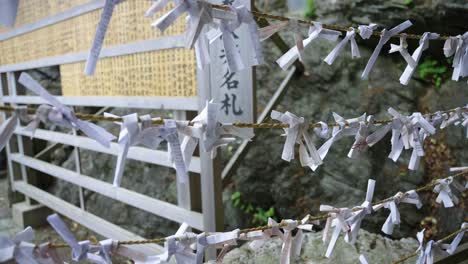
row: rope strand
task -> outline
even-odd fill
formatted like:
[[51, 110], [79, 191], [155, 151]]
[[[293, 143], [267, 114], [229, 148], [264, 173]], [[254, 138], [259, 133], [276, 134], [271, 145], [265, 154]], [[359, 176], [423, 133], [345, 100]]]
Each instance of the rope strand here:
[[[163, 237], [159, 238], [145, 240], [141, 240], [119, 241], [118, 244], [121, 245], [128, 245], [151, 244], [157, 244], [165, 242], [167, 238]], [[262, 226], [255, 227], [243, 229], [239, 231], [240, 234], [245, 233], [256, 231], [262, 231], [267, 230], [273, 227], [269, 225], [264, 225]], [[430, 183], [416, 189], [415, 190], [417, 193], [429, 190], [436, 186], [438, 184], [436, 180], [430, 181]], [[320, 220], [325, 220], [329, 217], [328, 214], [323, 214], [321, 215], [309, 217], [309, 222]], [[377, 205], [392, 201], [395, 197], [390, 197], [373, 203], [373, 205]], [[454, 178], [468, 175], [468, 170], [466, 170], [451, 176]], [[68, 244], [52, 244], [52, 243], [48, 246], [58, 248], [68, 247]], [[453, 233], [442, 239], [446, 240], [459, 233]], [[288, 225], [283, 222], [278, 224], [279, 227], [284, 227]], [[353, 211], [363, 210], [359, 207], [354, 207], [356, 208], [352, 208], [352, 212]], [[301, 220], [295, 220], [299, 223]]]
[[[270, 129], [281, 129], [288, 128], [290, 125], [283, 123], [275, 123], [271, 122], [267, 123], [253, 123], [235, 122], [233, 123], [227, 123], [227, 124], [242, 128]], [[83, 120], [91, 121], [122, 122], [122, 117], [113, 117], [97, 116], [92, 114], [76, 113], [75, 112], [75, 116]], [[373, 123], [378, 124], [386, 124], [391, 123], [394, 119], [392, 118], [386, 119], [374, 120]], [[16, 109], [12, 106], [0, 106], [0, 111], [10, 112], [14, 112]], [[319, 128], [322, 126], [317, 122], [309, 122], [309, 128]], [[437, 113], [443, 114], [448, 114], [456, 111], [456, 108], [444, 111], [440, 111]], [[164, 122], [161, 118], [161, 120], [153, 120], [152, 123], [160, 125], [164, 124]], [[30, 114], [34, 114], [36, 109], [27, 107], [27, 112]], [[333, 122], [326, 124], [329, 126], [340, 126], [340, 124]], [[425, 117], [433, 117], [436, 113], [430, 113], [425, 115]], [[461, 108], [463, 112], [468, 112], [468, 107]], [[193, 123], [189, 121], [189, 125], [193, 125]]]
[[[269, 14], [253, 10], [252, 9], [251, 13], [254, 17], [282, 21], [288, 21], [293, 18], [282, 16]], [[343, 26], [328, 24], [322, 24], [322, 27], [326, 29], [342, 31], [346, 32], [352, 30], [354, 30], [357, 34], [360, 31], [351, 27], [347, 27]], [[392, 38], [400, 38], [404, 34], [407, 39], [421, 39], [423, 35], [402, 33], [403, 34], [397, 34], [392, 36]], [[211, 4], [213, 8], [229, 11], [230, 7], [225, 5]], [[313, 25], [313, 21], [309, 20], [295, 19], [301, 24], [309, 25]], [[436, 40], [447, 40], [451, 36], [442, 35]], [[379, 32], [373, 32], [372, 35], [380, 37], [383, 34]]]
[[[468, 230], [468, 227], [464, 227], [466, 228], [461, 228], [458, 230], [448, 235], [437, 241], [438, 242], [443, 242], [448, 240], [454, 237], [460, 233], [464, 232]], [[402, 263], [407, 260], [417, 255], [420, 252], [417, 250], [411, 254], [404, 257], [392, 263], [394, 264], [398, 264]]]

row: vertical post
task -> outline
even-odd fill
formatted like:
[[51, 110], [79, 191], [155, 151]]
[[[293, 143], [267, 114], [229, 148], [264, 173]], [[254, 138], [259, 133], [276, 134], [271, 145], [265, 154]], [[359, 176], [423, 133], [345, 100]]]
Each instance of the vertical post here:
[[[81, 167], [79, 147], [74, 147], [74, 153], [75, 165], [75, 169], [78, 175], [81, 175]], [[80, 207], [82, 210], [86, 210], [84, 199], [84, 192], [82, 187], [80, 186], [78, 186], [79, 190], [79, 195]], [[77, 136], [77, 132], [76, 129], [72, 129], [72, 132], [74, 136]]]
[[[221, 171], [219, 167], [220, 159], [211, 159], [210, 154], [200, 150], [200, 160], [201, 174], [200, 172], [201, 195], [204, 231], [209, 232], [222, 231], [224, 224], [224, 215], [222, 203]], [[199, 113], [205, 106], [207, 101], [212, 99], [210, 80], [210, 69], [208, 64], [205, 69], [202, 70], [197, 68], [197, 80], [199, 103]], [[210, 248], [206, 250], [205, 255], [206, 261], [216, 259], [216, 249]]]
[[[8, 170], [12, 191], [14, 192], [15, 190], [14, 182], [15, 180], [13, 165], [13, 163], [10, 156], [11, 152], [10, 142], [9, 141], [6, 145], [6, 154]], [[0, 106], [4, 106], [4, 103], [2, 99], [4, 95], [3, 84], [3, 74], [0, 73]], [[1, 113], [1, 117], [5, 122], [7, 118], [6, 113], [7, 112], [2, 111]]]
[[[16, 83], [15, 76], [13, 72], [8, 72], [7, 74], [7, 78], [8, 88], [10, 96], [16, 96], [17, 94]], [[18, 152], [22, 155], [24, 155], [24, 150], [23, 139], [21, 135], [16, 135], [17, 139], [18, 148]], [[23, 181], [27, 183], [28, 179], [25, 165], [21, 164], [20, 165], [21, 177]], [[31, 205], [31, 201], [29, 197], [25, 195], [25, 198], [27, 205]]]
[[[183, 208], [186, 209], [190, 210], [191, 209], [190, 188], [190, 176], [187, 183], [182, 183], [178, 181], [178, 177], [176, 177], [177, 181], [177, 193], [178, 205]], [[174, 113], [174, 119], [177, 120], [186, 120], [186, 112], [181, 110], [175, 110]]]

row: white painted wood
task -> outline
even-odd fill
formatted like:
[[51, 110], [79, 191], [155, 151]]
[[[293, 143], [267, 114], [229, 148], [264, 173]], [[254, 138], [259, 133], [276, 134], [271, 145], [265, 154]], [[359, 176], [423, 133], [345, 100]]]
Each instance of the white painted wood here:
[[[110, 143], [110, 148], [107, 148], [99, 144], [93, 139], [83, 136], [74, 136], [69, 134], [41, 129], [36, 129], [34, 136], [36, 138], [49, 141], [81, 148], [117, 156], [119, 145], [113, 142]], [[131, 146], [126, 158], [140, 161], [172, 168], [172, 164], [169, 160], [169, 152], [158, 150], [153, 150], [148, 148], [136, 146]], [[199, 157], [193, 157], [188, 171], [199, 173], [200, 171], [200, 161]], [[24, 130], [24, 127], [18, 126], [15, 131], [16, 134], [30, 137], [31, 133]]]
[[[200, 150], [200, 166], [201, 170], [200, 175], [202, 208], [203, 218], [203, 225], [205, 232], [212, 232], [216, 231], [216, 212], [214, 186], [214, 178], [213, 161], [210, 156], [211, 155]], [[199, 101], [199, 107], [198, 112], [200, 113], [203, 109], [208, 101], [212, 98], [211, 91], [212, 91], [210, 81], [210, 65], [207, 65], [204, 70], [197, 68], [197, 81]], [[216, 250], [211, 248], [210, 248], [205, 251], [205, 260], [212, 260], [216, 259]]]
[[[254, 122], [254, 96], [253, 85], [254, 71], [253, 67], [246, 67], [242, 70], [235, 72], [229, 72], [226, 56], [222, 39], [220, 38], [211, 43], [209, 48], [210, 54], [210, 72], [211, 96], [215, 103], [222, 104], [221, 110], [218, 114], [218, 119], [222, 122], [228, 123], [237, 122]], [[241, 55], [244, 65], [250, 63], [253, 51], [254, 50], [250, 36], [250, 31], [247, 24], [243, 24], [233, 32], [238, 37], [234, 37], [234, 42]], [[243, 5], [250, 9], [250, 0], [239, 0]], [[217, 4], [223, 4], [227, 1], [221, 0], [213, 0], [209, 2]]]
[[[178, 205], [183, 208], [190, 210], [191, 209], [190, 190], [190, 176], [186, 183], [179, 182], [178, 177], [176, 177], [177, 181], [177, 191]], [[177, 120], [185, 120], [187, 119], [185, 111], [175, 110], [174, 113], [174, 119]], [[182, 137], [179, 137], [180, 141], [182, 141]]]
[[[9, 174], [11, 187], [13, 192], [15, 191], [14, 184], [15, 178], [12, 161], [10, 157], [11, 150], [10, 141], [6, 144], [6, 149], [8, 172]], [[0, 106], [4, 106], [5, 105], [3, 101], [4, 94], [3, 91], [3, 80], [1, 72], [0, 75]], [[1, 116], [4, 122], [7, 119], [6, 112], [2, 111], [1, 112]]]
[[[112, 184], [101, 181], [85, 175], [80, 174], [46, 162], [16, 153], [12, 153], [11, 157], [13, 161], [23, 164], [29, 167], [60, 179], [82, 187], [113, 199], [127, 204], [156, 215], [163, 217], [167, 219], [181, 223], [185, 222], [196, 229], [203, 230], [202, 217], [200, 213], [184, 209], [170, 203], [146, 196], [136, 192], [119, 187], [114, 187]], [[138, 178], [138, 175], [133, 176]]]
[[[16, 181], [14, 184], [16, 189], [20, 192], [59, 213], [107, 238], [123, 241], [134, 240], [142, 240], [145, 239], [132, 233], [97, 216], [81, 210], [77, 207], [38, 188], [21, 181]], [[163, 248], [156, 244], [146, 244], [142, 245], [130, 245], [132, 246], [120, 245], [119, 248], [123, 246], [123, 252], [130, 252], [132, 256], [133, 256], [140, 260], [143, 260], [144, 256], [151, 255], [160, 254], [163, 252]]]
[[15, 37], [38, 29], [49, 26], [68, 19], [90, 12], [103, 7], [106, 0], [90, 0], [89, 2], [69, 9], [65, 11], [49, 17], [18, 27], [0, 34], [0, 41]]
[[[79, 147], [74, 146], [74, 154], [75, 170], [77, 174], [81, 175], [81, 165], [80, 158]], [[82, 187], [78, 187], [79, 189], [79, 194], [80, 208], [81, 210], [85, 210], [85, 206], [83, 189]], [[76, 129], [72, 129], [72, 134], [73, 136], [77, 136], [77, 132]]]
[[[131, 54], [175, 48], [180, 47], [178, 48], [184, 47], [184, 35], [171, 36], [158, 38], [123, 44], [109, 47], [105, 47], [101, 50], [99, 58], [113, 57]], [[86, 60], [89, 53], [89, 51], [81, 51], [83, 52], [72, 53], [50, 57], [42, 58], [35, 60], [4, 65], [0, 65], [0, 72], [4, 72], [17, 71], [36, 68], [67, 64], [78, 62]]]
[[[99, 107], [106, 106], [110, 107], [127, 108], [151, 109], [170, 110], [183, 110], [194, 111], [198, 110], [198, 97], [160, 97], [120, 96], [55, 96], [61, 103], [66, 105]], [[48, 104], [45, 100], [38, 96], [5, 96], [2, 98], [4, 103], [21, 104]]]
[[[14, 97], [15, 96], [17, 95], [16, 83], [15, 76], [13, 72], [9, 72], [6, 74], [7, 78], [8, 88], [10, 96]], [[16, 135], [17, 139], [17, 144], [19, 153], [23, 155], [24, 155], [24, 150], [23, 139], [21, 135]], [[27, 172], [25, 166], [20, 164], [20, 169], [21, 177], [23, 181], [28, 182]], [[30, 205], [31, 203], [30, 199], [26, 195], [25, 199], [27, 204]], [[15, 106], [15, 103], [11, 105]]]

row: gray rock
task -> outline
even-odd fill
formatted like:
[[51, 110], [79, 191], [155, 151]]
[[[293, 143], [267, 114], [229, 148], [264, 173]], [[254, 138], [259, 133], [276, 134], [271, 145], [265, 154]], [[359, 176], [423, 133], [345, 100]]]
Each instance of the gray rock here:
[[[324, 256], [328, 245], [322, 242], [322, 233], [306, 233], [304, 239], [300, 256], [295, 256], [291, 258], [291, 263], [341, 263], [345, 264], [350, 263], [359, 263], [358, 259], [360, 254], [364, 254], [369, 263], [390, 263], [414, 252], [418, 246], [418, 242], [412, 238], [403, 238], [399, 240], [393, 240], [361, 230], [360, 230], [357, 242], [353, 245], [345, 243], [342, 237], [339, 238], [335, 246], [333, 253], [329, 259]], [[261, 247], [255, 251], [251, 249], [247, 243], [228, 252], [223, 261], [224, 264], [239, 263], [251, 264], [258, 263], [279, 263], [279, 258], [281, 251], [282, 241], [277, 238], [268, 240]]]

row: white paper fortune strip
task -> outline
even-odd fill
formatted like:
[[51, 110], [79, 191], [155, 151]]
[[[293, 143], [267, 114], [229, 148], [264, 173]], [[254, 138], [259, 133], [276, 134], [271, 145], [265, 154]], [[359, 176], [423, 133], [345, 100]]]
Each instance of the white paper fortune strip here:
[[372, 36], [373, 32], [377, 27], [377, 24], [371, 23], [368, 25], [362, 25], [358, 26], [359, 34], [360, 35], [362, 39], [368, 39]]
[[[321, 38], [325, 39], [329, 41], [336, 41], [341, 34], [341, 32], [332, 30], [324, 29], [321, 23], [315, 22], [314, 21], [314, 25], [309, 28], [309, 35], [303, 42], [303, 48], [307, 47], [314, 39]], [[299, 57], [299, 51], [297, 45], [289, 50], [276, 61], [279, 66], [284, 70], [287, 70]]]
[[415, 63], [408, 63], [407, 67], [405, 69], [400, 78], [400, 83], [404, 85], [408, 84], [411, 77], [415, 71], [418, 63], [421, 57], [424, 50], [428, 49], [429, 45], [429, 40], [431, 40], [439, 38], [439, 35], [435, 33], [425, 32], [419, 42], [419, 46], [418, 47], [411, 56], [414, 62]]
[[89, 137], [97, 141], [106, 147], [110, 147], [110, 141], [116, 138], [111, 134], [101, 127], [89, 122], [78, 119], [72, 109], [62, 104], [44, 88], [28, 74], [23, 72], [18, 81], [28, 89], [37, 94], [53, 106], [48, 115], [47, 121], [49, 121], [53, 123], [64, 127], [78, 129], [84, 132]]
[[413, 189], [404, 193], [400, 192], [395, 195], [391, 201], [383, 203], [384, 204], [379, 204], [373, 207], [373, 210], [376, 211], [382, 208], [386, 208], [390, 210], [390, 214], [383, 225], [381, 230], [386, 234], [391, 235], [394, 229], [394, 225], [400, 225], [400, 214], [398, 208], [398, 204], [403, 203], [414, 204], [419, 210], [422, 206], [422, 204], [417, 193]]
[[[148, 115], [141, 116], [142, 122], [141, 128], [140, 129], [138, 115], [135, 113], [122, 117], [121, 130], [119, 134], [119, 151], [114, 178], [114, 186], [118, 187], [120, 186], [127, 154], [130, 146], [141, 144], [153, 149], [157, 149], [160, 143], [165, 139], [169, 144], [170, 159], [174, 164], [179, 182], [187, 182], [188, 178], [187, 168], [185, 164], [179, 140], [175, 121], [171, 120], [164, 120], [165, 124], [164, 126], [152, 126], [152, 118]], [[106, 117], [119, 117], [108, 113], [104, 113]]]
[[413, 24], [408, 20], [391, 29], [387, 31], [385, 28], [381, 33], [381, 36], [379, 42], [373, 52], [363, 72], [361, 77], [364, 79], [367, 79], [374, 65], [381, 50], [385, 44], [389, 41], [391, 37], [405, 30]]
[[14, 25], [16, 20], [17, 12], [19, 4], [19, 0], [2, 0], [0, 3], [0, 26], [9, 27], [15, 26]]
[[447, 57], [454, 55], [453, 61], [452, 65], [454, 69], [452, 76], [452, 80], [458, 81], [460, 77], [464, 77], [468, 76], [468, 32], [466, 32], [462, 35], [460, 35], [453, 37], [449, 37], [444, 44], [444, 55]]
[[78, 261], [87, 260], [95, 263], [102, 264], [112, 264], [111, 254], [117, 249], [118, 242], [111, 239], [107, 239], [99, 242], [99, 245], [92, 245], [89, 240], [82, 241], [78, 241], [68, 228], [61, 218], [56, 214], [54, 214], [47, 217], [47, 220], [49, 223], [65, 242], [69, 245], [72, 250], [71, 256], [74, 261]]
[[100, 20], [98, 24], [92, 46], [89, 53], [87, 58], [85, 67], [84, 72], [85, 75], [94, 75], [98, 58], [101, 51], [106, 32], [112, 16], [115, 6], [123, 0], [106, 0], [102, 12]]
[[335, 47], [327, 56], [324, 60], [327, 64], [331, 65], [342, 51], [345, 46], [349, 41], [351, 44], [351, 53], [352, 58], [357, 58], [361, 57], [358, 46], [356, 42], [355, 37], [356, 34], [355, 29], [350, 29], [352, 30], [347, 31], [345, 38], [337, 45]]
[[30, 243], [34, 238], [34, 232], [31, 227], [27, 227], [26, 229], [16, 234], [14, 238], [10, 239], [5, 237], [0, 237], [0, 262], [2, 263], [13, 259], [16, 263], [23, 264], [38, 264], [35, 259], [33, 255], [35, 250], [35, 244]]
[[288, 161], [288, 162], [294, 159], [294, 146], [297, 142], [299, 145], [299, 153], [301, 165], [304, 166], [316, 167], [322, 164], [322, 161], [312, 140], [310, 136], [307, 131], [309, 126], [308, 122], [305, 122], [304, 117], [299, 117], [289, 112], [284, 113], [284, 114], [273, 110], [271, 114], [271, 118], [287, 124], [290, 126], [284, 129], [286, 133], [286, 141], [284, 145], [282, 155], [282, 159]]
[[433, 191], [438, 194], [436, 201], [438, 203], [443, 203], [443, 204], [445, 208], [452, 207], [455, 205], [453, 204], [458, 204], [458, 199], [451, 190], [450, 185], [455, 182], [454, 181], [453, 177], [447, 177], [449, 178], [442, 179], [438, 179], [437, 182], [438, 184], [434, 187]]

